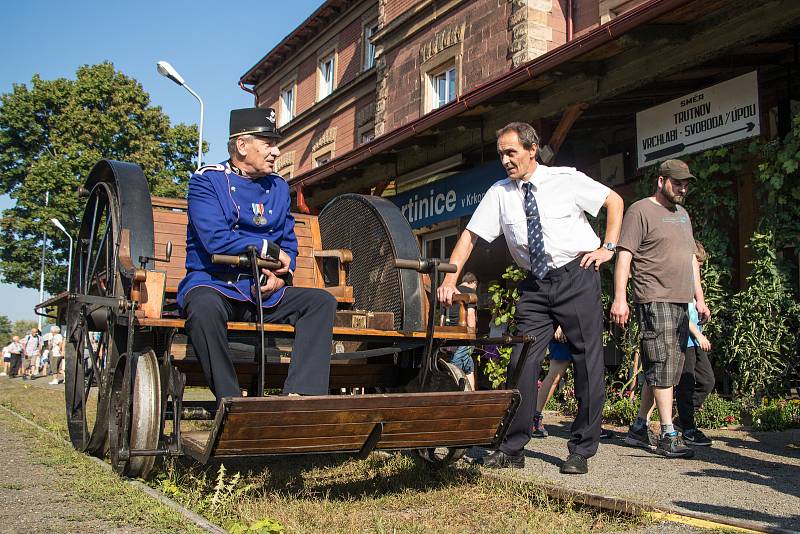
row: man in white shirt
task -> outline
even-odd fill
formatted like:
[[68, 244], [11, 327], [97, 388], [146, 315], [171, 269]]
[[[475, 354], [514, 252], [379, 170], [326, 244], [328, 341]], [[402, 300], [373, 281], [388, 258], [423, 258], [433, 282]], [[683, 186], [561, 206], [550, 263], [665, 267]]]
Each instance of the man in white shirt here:
[[38, 328], [34, 327], [29, 334], [24, 337], [22, 342], [24, 351], [23, 353], [24, 359], [23, 365], [24, 371], [23, 380], [28, 380], [34, 373], [38, 374], [38, 362], [41, 354], [42, 344], [42, 339]]
[[[543, 166], [536, 162], [539, 140], [535, 129], [527, 123], [514, 122], [497, 131], [498, 152], [508, 177], [493, 184], [483, 198], [457, 243], [449, 262], [458, 265], [458, 272], [447, 275], [437, 291], [438, 298], [445, 305], [451, 304], [458, 276], [479, 237], [489, 242], [503, 234], [515, 262], [529, 273], [520, 285], [520, 297], [515, 318], [519, 334], [535, 337], [520, 376], [521, 403], [498, 450], [478, 462], [487, 467], [525, 467], [523, 451], [531, 436], [531, 424], [537, 396], [534, 388], [546, 347], [553, 337], [555, 324], [560, 324], [568, 340], [574, 360], [575, 394], [579, 404], [568, 446], [570, 454], [561, 467], [561, 473], [580, 474], [588, 472], [587, 459], [597, 453], [605, 391], [602, 337], [603, 323], [599, 270], [601, 264], [612, 259], [619, 234], [623, 215], [623, 200], [616, 193], [573, 168]], [[605, 240], [602, 244], [587, 220], [585, 213], [596, 216], [602, 206], [607, 209]], [[513, 376], [521, 354], [521, 346], [516, 346], [512, 354], [507, 376]]]

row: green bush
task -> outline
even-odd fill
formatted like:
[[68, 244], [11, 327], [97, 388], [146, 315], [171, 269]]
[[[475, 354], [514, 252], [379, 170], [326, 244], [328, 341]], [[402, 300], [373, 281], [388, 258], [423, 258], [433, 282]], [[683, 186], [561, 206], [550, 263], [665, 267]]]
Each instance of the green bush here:
[[509, 364], [512, 348], [513, 347], [507, 346], [505, 347], [498, 347], [497, 352], [499, 356], [492, 358], [488, 358], [484, 356], [479, 356], [479, 360], [484, 366], [483, 371], [490, 382], [493, 390], [503, 386], [506, 382], [507, 368]]
[[752, 271], [747, 278], [748, 288], [734, 295], [725, 316], [727, 335], [723, 344], [722, 358], [726, 368], [734, 377], [736, 393], [740, 396], [759, 395], [780, 395], [784, 390], [787, 371], [794, 357], [797, 331], [800, 326], [800, 308], [792, 291], [786, 273], [780, 269], [776, 258], [774, 236], [770, 233], [762, 234], [754, 233], [750, 243], [755, 258], [751, 261]]
[[705, 401], [702, 407], [695, 414], [695, 422], [698, 428], [715, 429], [731, 425], [739, 424], [741, 420], [742, 404], [736, 400], [726, 400], [715, 393], [711, 393]]
[[792, 428], [800, 428], [800, 400], [794, 400], [790, 401], [773, 399], [754, 409], [752, 413], [753, 425], [754, 430], [761, 431], [780, 431]]
[[[517, 286], [519, 282], [525, 278], [525, 271], [513, 264], [508, 266], [502, 278], [508, 282], [502, 283], [495, 280], [490, 283], [488, 290], [490, 299], [489, 306], [494, 326], [498, 327], [503, 326], [507, 333], [513, 334], [517, 331], [514, 319], [516, 311], [516, 305], [520, 296]], [[513, 347], [498, 347], [499, 358], [480, 358], [485, 362], [484, 372], [491, 383], [493, 388], [497, 388], [506, 382], [507, 369]]]
[[631, 399], [627, 397], [615, 398], [607, 399], [603, 409], [603, 420], [607, 422], [622, 425], [628, 425], [634, 422], [638, 414], [638, 399], [635, 397]]

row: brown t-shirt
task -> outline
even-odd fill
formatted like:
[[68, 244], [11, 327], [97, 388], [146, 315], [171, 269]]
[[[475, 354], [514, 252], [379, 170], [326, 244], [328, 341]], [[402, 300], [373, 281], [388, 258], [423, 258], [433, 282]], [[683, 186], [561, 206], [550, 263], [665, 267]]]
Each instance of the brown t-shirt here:
[[638, 303], [661, 302], [690, 303], [694, 295], [693, 264], [692, 259], [696, 251], [691, 222], [688, 214], [682, 206], [667, 208], [646, 197], [630, 206], [624, 218], [618, 247], [629, 250], [632, 254], [634, 300]]

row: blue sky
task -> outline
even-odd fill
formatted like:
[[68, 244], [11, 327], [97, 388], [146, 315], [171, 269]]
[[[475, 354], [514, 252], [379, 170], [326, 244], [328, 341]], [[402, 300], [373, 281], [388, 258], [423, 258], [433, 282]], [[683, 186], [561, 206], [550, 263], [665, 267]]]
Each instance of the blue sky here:
[[[210, 142], [210, 151], [204, 155], [204, 163], [224, 160], [229, 109], [253, 105], [253, 97], [238, 87], [239, 78], [321, 4], [322, 0], [263, 1], [238, 3], [204, 0], [139, 0], [134, 2], [29, 0], [9, 3], [4, 8], [4, 48], [0, 65], [0, 93], [10, 92], [14, 83], [28, 83], [36, 72], [44, 79], [63, 77], [73, 78], [78, 66], [110, 60], [123, 73], [138, 80], [151, 96], [153, 104], [160, 106], [173, 122], [196, 124], [199, 119], [199, 104], [187, 91], [158, 74], [155, 65], [158, 60], [168, 60], [205, 102], [204, 140]], [[14, 320], [35, 318], [32, 308], [38, 300], [38, 291], [0, 283], [0, 313]], [[11, 201], [6, 195], [0, 198], [0, 209], [11, 207]], [[234, 13], [233, 5], [242, 10]]]

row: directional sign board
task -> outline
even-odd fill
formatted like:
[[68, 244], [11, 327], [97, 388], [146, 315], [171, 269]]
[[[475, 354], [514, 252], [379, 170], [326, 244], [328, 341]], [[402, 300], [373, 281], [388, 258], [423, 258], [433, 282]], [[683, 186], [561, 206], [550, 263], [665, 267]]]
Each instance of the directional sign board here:
[[636, 117], [638, 164], [639, 168], [661, 161], [704, 150], [760, 134], [757, 71], [743, 75], [638, 113]]

